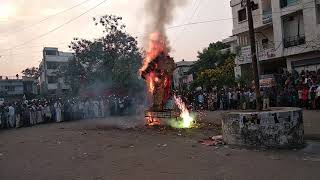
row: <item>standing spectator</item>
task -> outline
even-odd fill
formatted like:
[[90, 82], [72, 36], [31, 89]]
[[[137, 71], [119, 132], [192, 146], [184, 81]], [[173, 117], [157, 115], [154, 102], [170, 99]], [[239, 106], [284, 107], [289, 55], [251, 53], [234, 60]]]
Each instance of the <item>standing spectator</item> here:
[[304, 107], [303, 106], [303, 89], [299, 87], [298, 92], [298, 103], [300, 108]]
[[262, 92], [263, 102], [263, 110], [269, 110], [270, 109], [270, 105], [269, 92], [268, 88], [264, 88]]
[[307, 87], [307, 85], [305, 85], [302, 92], [302, 97], [303, 107], [307, 109], [308, 109], [309, 105], [308, 107], [308, 101], [309, 91]]
[[202, 111], [204, 104], [204, 97], [202, 93], [203, 92], [200, 92], [197, 99], [198, 99], [198, 103], [199, 109], [201, 109]]
[[93, 110], [94, 118], [98, 118], [99, 116], [99, 102], [96, 100], [94, 100], [93, 103]]
[[240, 106], [242, 110], [246, 110], [246, 106], [245, 95], [243, 90], [241, 90], [239, 96], [240, 94]]
[[62, 114], [61, 110], [62, 106], [60, 102], [58, 101], [57, 100], [54, 104], [55, 112], [56, 119], [54, 120], [57, 122], [62, 122]]
[[12, 104], [10, 104], [8, 108], [8, 125], [6, 125], [10, 128], [15, 128], [15, 122], [16, 124], [15, 120], [16, 122], [15, 117], [15, 110]]
[[100, 109], [101, 115], [101, 117], [104, 118], [105, 116], [105, 105], [103, 104], [105, 104], [102, 98], [101, 98], [99, 102]]
[[37, 119], [36, 117], [37, 121], [36, 119], [37, 124], [39, 124], [43, 123], [42, 113], [43, 109], [42, 105], [40, 104], [38, 104], [36, 108], [36, 115]]
[[232, 109], [233, 105], [233, 101], [231, 89], [229, 89], [227, 93], [228, 99], [228, 109]]
[[310, 91], [310, 108], [312, 109], [316, 109], [316, 86], [311, 86]]
[[47, 123], [51, 121], [52, 116], [51, 112], [50, 105], [46, 103], [44, 107], [45, 111], [44, 116], [45, 117], [44, 122]]
[[227, 110], [228, 108], [228, 102], [229, 100], [227, 92], [223, 90], [222, 97], [222, 103], [223, 107], [222, 108], [223, 110]]
[[251, 89], [249, 94], [250, 108], [252, 109], [256, 109], [256, 97], [255, 92]]
[[233, 106], [232, 109], [238, 109], [238, 103], [239, 105], [238, 100], [238, 94], [236, 89], [235, 88], [232, 92], [232, 98], [233, 104], [232, 102]]
[[20, 102], [18, 102], [18, 104], [17, 102], [15, 106], [16, 116], [16, 128], [20, 128], [22, 124], [21, 120], [22, 118], [22, 106]]
[[213, 107], [214, 105], [214, 110], [217, 110], [218, 108], [218, 95], [216, 89], [213, 93], [213, 105], [214, 103]]
[[245, 93], [244, 91], [245, 101], [246, 106], [245, 109], [246, 109], [250, 108], [250, 93], [249, 89], [246, 89]]
[[22, 118], [23, 118], [22, 120], [23, 126], [28, 126], [26, 127], [30, 126], [30, 110], [26, 103], [24, 105], [23, 103], [22, 114]]

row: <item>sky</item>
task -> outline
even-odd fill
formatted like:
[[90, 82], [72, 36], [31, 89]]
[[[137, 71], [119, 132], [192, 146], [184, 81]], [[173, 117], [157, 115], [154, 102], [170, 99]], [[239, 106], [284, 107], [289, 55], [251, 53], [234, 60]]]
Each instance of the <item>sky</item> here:
[[[28, 67], [38, 67], [42, 57], [42, 51], [43, 47], [58, 47], [60, 51], [64, 51], [71, 52], [68, 46], [74, 37], [89, 39], [93, 39], [102, 36], [102, 29], [94, 25], [92, 18], [108, 14], [113, 14], [123, 17], [123, 22], [127, 27], [127, 31], [134, 36], [138, 36], [139, 46], [143, 46], [142, 40], [145, 33], [146, 22], [144, 6], [146, 0], [109, 0], [85, 14], [69, 23], [66, 23], [97, 5], [104, 0], [23, 0], [0, 0], [0, 76], [13, 76]], [[208, 46], [210, 42], [215, 42], [226, 38], [232, 34], [232, 24], [230, 2], [229, 0], [187, 0], [187, 4], [175, 10], [173, 23], [167, 27], [195, 22], [211, 20], [217, 20], [209, 23], [186, 26], [177, 28], [167, 29], [168, 36], [172, 50], [170, 54], [177, 61], [185, 60], [190, 61], [197, 61], [197, 52]], [[65, 10], [83, 2], [84, 3], [72, 9], [65, 11]], [[60, 26], [57, 30], [51, 31]], [[226, 20], [219, 20], [217, 19], [228, 19]]]

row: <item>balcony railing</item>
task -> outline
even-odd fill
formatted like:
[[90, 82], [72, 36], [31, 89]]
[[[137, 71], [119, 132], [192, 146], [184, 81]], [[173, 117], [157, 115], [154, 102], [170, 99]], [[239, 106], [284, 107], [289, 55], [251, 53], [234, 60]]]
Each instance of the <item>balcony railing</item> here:
[[299, 35], [297, 36], [293, 36], [284, 38], [284, 47], [287, 48], [295, 46], [301, 45], [306, 43], [305, 38], [305, 36], [303, 35]]

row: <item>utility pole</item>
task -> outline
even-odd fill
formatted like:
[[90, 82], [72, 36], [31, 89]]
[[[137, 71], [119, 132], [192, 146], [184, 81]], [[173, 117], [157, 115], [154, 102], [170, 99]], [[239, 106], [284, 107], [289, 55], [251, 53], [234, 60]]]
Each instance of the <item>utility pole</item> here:
[[254, 76], [254, 83], [256, 98], [256, 107], [258, 111], [262, 110], [262, 103], [260, 91], [260, 84], [259, 80], [260, 80], [259, 76], [258, 67], [258, 60], [257, 60], [255, 35], [254, 28], [252, 13], [252, 5], [251, 0], [246, 0], [246, 3], [248, 18], [249, 34], [251, 47], [252, 63], [253, 72]]

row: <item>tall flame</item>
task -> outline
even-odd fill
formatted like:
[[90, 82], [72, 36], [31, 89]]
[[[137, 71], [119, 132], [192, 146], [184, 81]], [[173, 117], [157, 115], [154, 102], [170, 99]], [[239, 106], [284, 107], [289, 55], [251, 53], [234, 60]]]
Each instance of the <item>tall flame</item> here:
[[140, 73], [145, 70], [146, 70], [150, 62], [154, 59], [161, 53], [163, 52], [166, 53], [167, 51], [165, 40], [165, 38], [158, 32], [153, 32], [155, 33], [151, 33], [149, 37], [149, 42], [148, 51], [146, 52], [146, 56], [143, 62], [143, 64], [139, 71], [140, 71]]
[[151, 72], [148, 76], [146, 80], [147, 82], [148, 88], [148, 90], [152, 95], [155, 89], [155, 76], [154, 72]]

